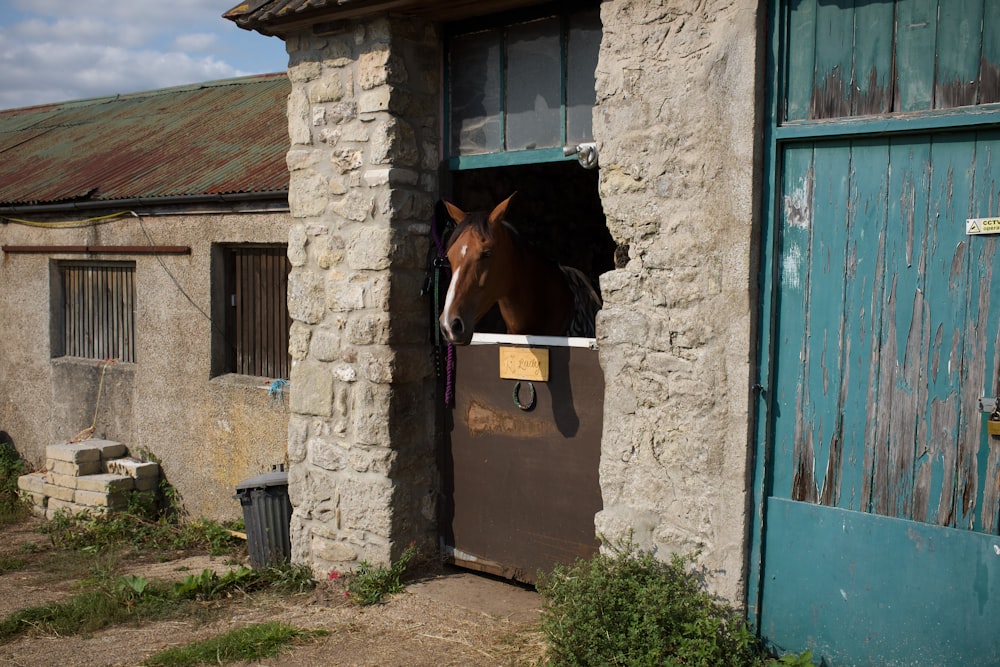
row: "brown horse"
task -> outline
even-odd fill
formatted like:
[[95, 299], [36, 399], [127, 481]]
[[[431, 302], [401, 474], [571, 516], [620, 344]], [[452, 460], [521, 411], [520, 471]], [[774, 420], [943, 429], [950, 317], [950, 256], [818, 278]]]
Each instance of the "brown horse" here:
[[509, 334], [560, 335], [594, 337], [594, 318], [602, 303], [587, 278], [579, 271], [542, 258], [522, 243], [516, 230], [505, 218], [513, 194], [489, 212], [466, 213], [451, 203], [444, 202], [448, 212], [457, 225], [446, 248], [452, 274], [440, 320], [440, 327], [446, 339], [453, 344], [464, 345], [470, 342], [476, 323], [497, 303]]

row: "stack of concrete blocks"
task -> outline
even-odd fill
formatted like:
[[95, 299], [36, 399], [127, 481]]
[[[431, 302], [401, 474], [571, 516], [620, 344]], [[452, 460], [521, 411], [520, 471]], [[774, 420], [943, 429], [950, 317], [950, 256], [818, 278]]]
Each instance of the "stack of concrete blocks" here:
[[129, 493], [133, 491], [158, 492], [160, 474], [159, 465], [153, 462], [143, 462], [129, 456], [124, 444], [105, 440], [92, 440], [79, 443], [50, 445], [46, 449], [46, 466], [44, 471], [21, 476], [18, 481], [19, 488], [30, 502], [35, 514], [50, 519], [60, 510], [72, 514], [83, 512], [101, 512], [124, 509], [128, 503]]

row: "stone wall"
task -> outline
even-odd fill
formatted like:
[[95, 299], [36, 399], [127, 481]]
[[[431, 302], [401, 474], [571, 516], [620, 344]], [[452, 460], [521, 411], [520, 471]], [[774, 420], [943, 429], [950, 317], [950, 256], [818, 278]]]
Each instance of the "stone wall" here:
[[289, 254], [293, 267], [289, 287], [293, 390], [289, 428], [289, 491], [294, 508], [292, 523], [293, 559], [321, 572], [359, 558], [384, 566], [414, 540], [426, 554], [437, 549], [435, 527], [438, 486], [434, 432], [434, 385], [426, 303], [419, 297], [429, 240], [429, 224], [437, 191], [439, 75], [440, 50], [438, 33], [428, 24], [383, 16], [375, 19], [329, 23], [287, 38], [292, 89], [288, 105], [289, 127], [290, 208], [295, 221], [290, 233]]
[[663, 552], [699, 550], [717, 591], [733, 600], [743, 597], [748, 521], [748, 443], [754, 238], [756, 205], [755, 120], [763, 84], [758, 73], [758, 1], [663, 2], [612, 0], [601, 5], [604, 34], [599, 58], [594, 129], [600, 152], [600, 193], [611, 233], [618, 243], [629, 247], [628, 260], [600, 278], [605, 304], [598, 321], [600, 356], [606, 379], [605, 415], [600, 476], [605, 507], [595, 520], [598, 532], [615, 541], [631, 535], [638, 545]]

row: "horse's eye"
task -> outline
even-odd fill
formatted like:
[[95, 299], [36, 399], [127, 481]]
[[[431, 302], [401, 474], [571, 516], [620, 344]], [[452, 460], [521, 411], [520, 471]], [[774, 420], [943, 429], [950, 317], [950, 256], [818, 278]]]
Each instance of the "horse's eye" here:
[[491, 250], [483, 250], [480, 255], [480, 259], [483, 260], [488, 259], [493, 256], [493, 251]]

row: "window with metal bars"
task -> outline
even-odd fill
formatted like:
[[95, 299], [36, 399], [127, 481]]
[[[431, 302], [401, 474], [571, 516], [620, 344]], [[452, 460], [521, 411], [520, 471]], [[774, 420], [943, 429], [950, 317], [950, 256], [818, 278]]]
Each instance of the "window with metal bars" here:
[[57, 264], [59, 295], [58, 302], [59, 314], [54, 322], [56, 330], [53, 340], [53, 357], [67, 356], [94, 359], [115, 359], [122, 362], [135, 363], [135, 263], [79, 262], [62, 262]]
[[244, 245], [236, 246], [218, 245], [212, 250], [215, 273], [213, 292], [213, 375], [230, 373], [271, 378], [288, 378], [291, 358], [288, 349], [288, 334], [291, 321], [287, 306], [287, 279], [290, 267], [285, 245]]

